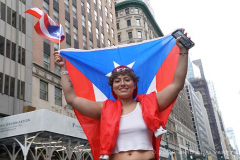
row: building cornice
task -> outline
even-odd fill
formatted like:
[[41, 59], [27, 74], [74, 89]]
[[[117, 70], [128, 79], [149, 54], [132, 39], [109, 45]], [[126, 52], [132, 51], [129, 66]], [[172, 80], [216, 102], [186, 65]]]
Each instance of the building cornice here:
[[162, 38], [163, 34], [160, 28], [154, 18], [149, 9], [145, 3], [139, 0], [127, 0], [119, 3], [117, 3], [115, 5], [115, 11], [119, 11], [126, 8], [131, 7], [136, 7], [141, 8], [154, 28], [160, 38], [161, 36]]

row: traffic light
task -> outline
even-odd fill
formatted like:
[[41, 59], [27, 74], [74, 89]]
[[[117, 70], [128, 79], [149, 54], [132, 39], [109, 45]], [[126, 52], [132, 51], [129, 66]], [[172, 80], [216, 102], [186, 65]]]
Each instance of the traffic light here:
[[168, 149], [168, 145], [165, 145], [165, 149]]
[[224, 158], [222, 154], [220, 157], [222, 160]]

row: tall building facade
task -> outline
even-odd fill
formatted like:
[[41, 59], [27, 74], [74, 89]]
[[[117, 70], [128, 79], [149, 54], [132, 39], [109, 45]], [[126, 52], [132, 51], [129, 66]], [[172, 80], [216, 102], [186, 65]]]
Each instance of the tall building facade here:
[[32, 65], [32, 43], [33, 37], [32, 32], [32, 18], [24, 13], [26, 9], [32, 6], [31, 1], [20, 0], [14, 1], [1, 0], [0, 3], [0, 42], [0, 106], [0, 115], [12, 115], [17, 114], [23, 112], [24, 106], [29, 106], [32, 102]]
[[[112, 46], [118, 44], [117, 40], [117, 36], [114, 1], [110, 0], [55, 0], [51, 1], [47, 0], [40, 0], [38, 1], [32, 1], [34, 7], [42, 8], [56, 22], [62, 25], [65, 32], [65, 39], [61, 44], [61, 48], [68, 48], [91, 49]], [[41, 37], [33, 30], [32, 32], [33, 36], [33, 40], [32, 44], [33, 48], [33, 65], [32, 72], [33, 76], [32, 79], [33, 83], [32, 92], [33, 96], [31, 105], [37, 109], [47, 109], [62, 114], [75, 118], [75, 114], [71, 108], [66, 102], [61, 87], [61, 82], [59, 74], [60, 69], [53, 61], [53, 52], [59, 49], [59, 45], [49, 41]], [[33, 26], [39, 19], [33, 18]]]
[[115, 0], [116, 17], [116, 21], [117, 33], [118, 44], [125, 44], [138, 42], [163, 36], [163, 34], [160, 28], [156, 22], [153, 15], [152, 14], [150, 6], [149, 1], [134, 0], [135, 1], [127, 0]]
[[206, 129], [207, 131], [204, 120], [200, 101], [193, 88], [188, 80], [186, 80], [186, 84], [185, 87], [187, 90], [188, 98], [189, 102], [189, 106], [192, 114], [192, 119], [195, 135], [197, 141], [198, 147], [198, 151], [201, 153], [206, 153], [209, 149], [209, 144]]
[[235, 149], [237, 154], [240, 155], [237, 143], [233, 129], [234, 128], [227, 128], [227, 135], [229, 138], [231, 146]]
[[206, 141], [207, 139], [209, 146], [208, 151], [206, 153], [206, 157], [207, 155], [208, 159], [217, 160], [216, 152], [212, 136], [211, 129], [209, 122], [209, 121], [206, 108], [205, 109], [204, 104], [202, 96], [200, 92], [199, 91], [197, 92], [194, 93], [198, 96], [196, 97], [198, 97], [201, 108], [203, 119], [205, 126], [206, 130], [205, 132], [207, 136], [207, 137]]
[[224, 152], [223, 148], [221, 144], [220, 133], [219, 135], [218, 127], [216, 119], [217, 119], [216, 115], [214, 113], [214, 109], [210, 95], [208, 87], [207, 82], [204, 75], [203, 68], [201, 60], [196, 60], [192, 62], [200, 69], [201, 77], [201, 78], [190, 79], [189, 81], [195, 90], [195, 91], [199, 91], [202, 95], [204, 103], [205, 108], [206, 108], [210, 125], [211, 129], [211, 131], [214, 142], [215, 147], [217, 154], [218, 159], [225, 159], [224, 156], [223, 152]]
[[187, 152], [196, 153], [198, 152], [198, 145], [195, 137], [195, 133], [192, 121], [192, 113], [190, 109], [189, 104], [187, 92], [187, 89], [184, 87], [179, 94], [177, 99], [172, 110], [171, 114], [173, 115], [175, 123], [175, 127], [177, 132], [177, 137], [179, 149], [180, 157], [181, 160], [186, 160], [187, 158]]

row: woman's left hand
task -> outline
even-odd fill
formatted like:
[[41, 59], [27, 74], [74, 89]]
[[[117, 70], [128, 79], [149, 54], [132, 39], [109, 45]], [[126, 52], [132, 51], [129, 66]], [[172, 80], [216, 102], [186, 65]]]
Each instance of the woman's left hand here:
[[[188, 50], [190, 49], [186, 49], [180, 42], [181, 37], [178, 37], [176, 40], [176, 45], [179, 47], [180, 53], [188, 53]], [[186, 35], [187, 37], [187, 33], [183, 33]], [[189, 39], [191, 38], [189, 37], [188, 37]]]

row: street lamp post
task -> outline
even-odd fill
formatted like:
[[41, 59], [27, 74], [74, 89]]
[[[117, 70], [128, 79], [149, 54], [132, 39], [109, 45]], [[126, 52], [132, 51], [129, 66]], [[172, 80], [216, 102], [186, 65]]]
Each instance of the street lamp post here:
[[169, 134], [167, 131], [166, 135], [166, 139], [167, 147], [166, 148], [168, 149], [169, 155], [169, 160], [171, 160], [170, 152], [168, 140]]

